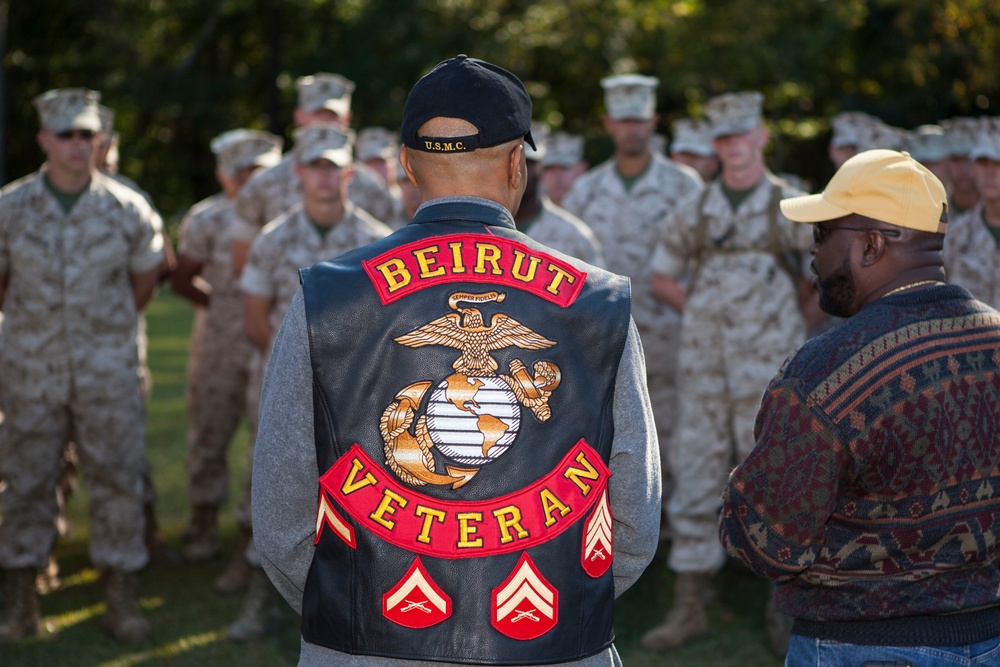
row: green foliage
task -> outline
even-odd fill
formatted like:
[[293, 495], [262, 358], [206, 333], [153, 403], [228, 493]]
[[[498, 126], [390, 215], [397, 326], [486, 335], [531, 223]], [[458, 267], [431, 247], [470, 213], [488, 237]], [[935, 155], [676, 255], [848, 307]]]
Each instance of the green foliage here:
[[995, 62], [1000, 54], [1000, 4], [989, 0], [519, 0], [39, 0], [1, 3], [11, 9], [5, 54], [8, 126], [5, 165], [8, 181], [36, 169], [42, 157], [33, 140], [37, 124], [30, 98], [56, 86], [84, 85], [103, 91], [105, 103], [117, 110], [122, 142], [122, 171], [149, 191], [168, 218], [176, 219], [188, 205], [216, 190], [207, 144], [214, 135], [237, 126], [266, 128], [290, 138], [295, 77], [319, 71], [339, 72], [356, 81], [354, 125], [398, 127], [408, 88], [435, 63], [461, 52], [499, 62], [521, 76], [535, 99], [536, 118], [588, 137], [588, 157], [598, 161], [610, 152], [600, 128], [602, 75], [629, 70], [658, 75], [662, 131], [676, 117], [698, 113], [709, 95], [750, 87], [766, 93], [766, 112], [776, 128], [772, 168], [801, 173], [819, 183], [830, 173], [824, 155], [828, 116], [841, 110], [859, 109], [875, 113], [891, 124], [910, 127], [952, 116], [989, 113], [1000, 88]]

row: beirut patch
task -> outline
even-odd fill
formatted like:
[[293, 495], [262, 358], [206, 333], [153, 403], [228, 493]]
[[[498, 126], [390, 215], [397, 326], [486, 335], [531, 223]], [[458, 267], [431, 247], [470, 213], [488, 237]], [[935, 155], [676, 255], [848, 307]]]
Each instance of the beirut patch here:
[[383, 306], [428, 287], [457, 282], [486, 283], [526, 291], [565, 308], [575, 301], [583, 287], [587, 274], [569, 263], [515, 241], [499, 237], [460, 234], [433, 237], [394, 248], [374, 258], [363, 262], [364, 268], [381, 301]]

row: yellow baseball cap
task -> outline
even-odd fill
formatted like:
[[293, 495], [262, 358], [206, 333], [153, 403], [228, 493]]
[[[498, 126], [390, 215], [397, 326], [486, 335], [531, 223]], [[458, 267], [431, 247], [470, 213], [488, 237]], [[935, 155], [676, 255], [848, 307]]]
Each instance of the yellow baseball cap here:
[[907, 153], [881, 149], [876, 149], [860, 153], [846, 161], [834, 175], [822, 193], [787, 199], [780, 202], [782, 213], [792, 221], [813, 224], [843, 217], [855, 213], [896, 226], [935, 233], [944, 234], [947, 228], [947, 195], [944, 187], [936, 176]]

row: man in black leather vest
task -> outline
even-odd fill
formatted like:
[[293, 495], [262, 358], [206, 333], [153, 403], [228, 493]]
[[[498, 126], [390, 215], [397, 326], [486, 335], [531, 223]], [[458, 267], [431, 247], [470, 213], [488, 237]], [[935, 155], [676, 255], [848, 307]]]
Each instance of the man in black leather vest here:
[[440, 64], [413, 87], [404, 112], [400, 161], [424, 201], [410, 224], [385, 239], [301, 271], [302, 283], [275, 341], [264, 387], [254, 468], [253, 520], [257, 547], [268, 575], [291, 605], [303, 615], [301, 665], [551, 664], [620, 665], [613, 643], [613, 599], [633, 584], [654, 554], [658, 532], [660, 478], [657, 442], [646, 389], [643, 355], [631, 316], [628, 280], [552, 251], [516, 231], [512, 215], [524, 194], [524, 141], [531, 143], [529, 97], [517, 77], [489, 63], [460, 56]]

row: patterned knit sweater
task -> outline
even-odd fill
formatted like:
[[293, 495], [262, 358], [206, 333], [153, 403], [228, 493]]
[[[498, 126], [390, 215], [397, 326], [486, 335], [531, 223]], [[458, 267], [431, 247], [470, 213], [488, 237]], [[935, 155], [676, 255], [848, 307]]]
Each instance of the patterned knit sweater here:
[[804, 345], [784, 366], [765, 392], [755, 428], [757, 448], [732, 474], [725, 491], [720, 536], [727, 551], [761, 575], [776, 581], [776, 605], [796, 620], [795, 633], [859, 644], [914, 645], [959, 645], [1000, 636], [1000, 342], [1000, 315], [960, 287], [942, 285], [877, 299], [841, 325]]

